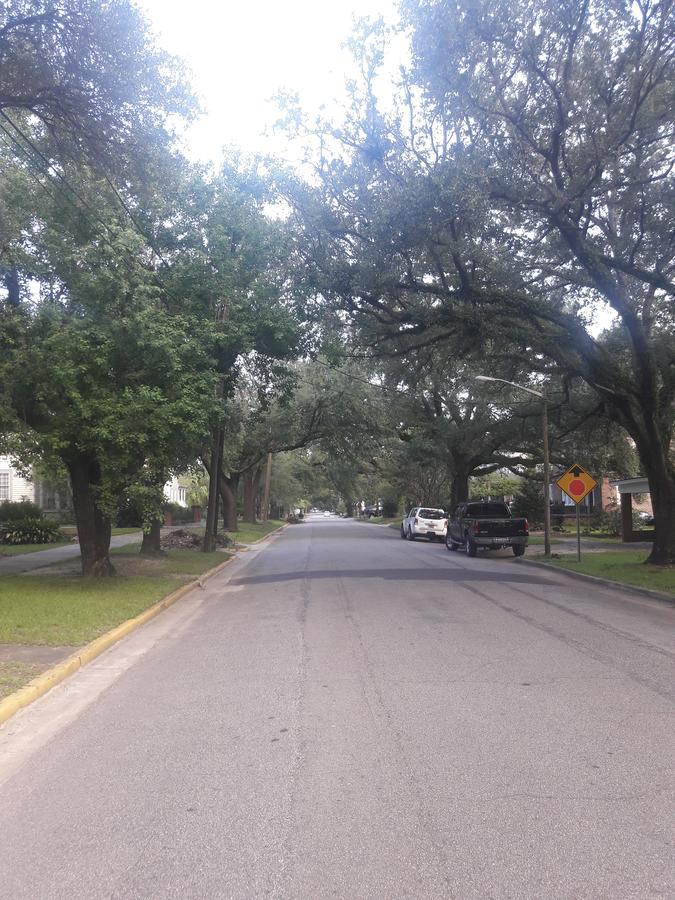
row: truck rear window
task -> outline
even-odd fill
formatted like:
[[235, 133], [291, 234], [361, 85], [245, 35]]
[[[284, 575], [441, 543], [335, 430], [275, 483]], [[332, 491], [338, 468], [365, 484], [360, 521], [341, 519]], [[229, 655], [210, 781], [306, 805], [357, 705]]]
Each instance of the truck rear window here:
[[429, 509], [421, 508], [418, 513], [418, 517], [435, 520], [441, 519], [445, 518], [445, 513], [443, 510], [433, 509]]
[[481, 503], [479, 504], [469, 504], [466, 508], [466, 516], [473, 518], [509, 518], [511, 514], [507, 506], [502, 503]]

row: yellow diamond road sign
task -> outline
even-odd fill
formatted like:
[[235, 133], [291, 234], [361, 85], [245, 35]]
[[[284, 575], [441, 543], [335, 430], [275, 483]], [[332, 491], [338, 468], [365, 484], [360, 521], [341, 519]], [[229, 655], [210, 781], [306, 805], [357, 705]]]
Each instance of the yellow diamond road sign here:
[[597, 486], [596, 480], [582, 467], [575, 464], [568, 469], [556, 482], [559, 487], [577, 504], [581, 503], [584, 498]]

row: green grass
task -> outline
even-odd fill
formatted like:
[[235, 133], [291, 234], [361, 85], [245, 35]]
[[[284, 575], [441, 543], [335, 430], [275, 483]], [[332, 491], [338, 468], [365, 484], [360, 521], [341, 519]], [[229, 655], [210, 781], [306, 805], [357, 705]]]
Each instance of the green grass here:
[[646, 551], [602, 551], [584, 555], [582, 550], [582, 561], [578, 563], [575, 556], [546, 560], [538, 556], [533, 559], [556, 567], [595, 576], [609, 580], [668, 593], [675, 596], [675, 566], [665, 567], [645, 565]]
[[119, 528], [112, 528], [111, 532], [113, 536], [122, 535], [132, 533], [137, 533], [143, 530], [139, 527], [121, 527]]
[[385, 517], [379, 516], [361, 520], [369, 523], [380, 524], [385, 524], [389, 525], [394, 524], [401, 524], [401, 517]]
[[0, 700], [17, 690], [39, 674], [40, 672], [44, 670], [44, 666], [31, 665], [19, 662], [4, 662], [0, 661]]
[[158, 560], [146, 560], [137, 556], [138, 544], [114, 553], [114, 560], [120, 574], [116, 577], [101, 579], [83, 579], [75, 576], [49, 575], [49, 567], [41, 569], [41, 575], [0, 576], [0, 643], [11, 643], [79, 646], [86, 643], [124, 621], [138, 614], [190, 579], [226, 560], [228, 556], [221, 552], [209, 554], [187, 550], [172, 550]]
[[236, 532], [224, 532], [237, 543], [251, 543], [256, 541], [275, 530], [285, 523], [279, 520], [270, 520], [267, 522], [259, 522], [254, 524], [250, 523], [242, 522], [239, 528]]

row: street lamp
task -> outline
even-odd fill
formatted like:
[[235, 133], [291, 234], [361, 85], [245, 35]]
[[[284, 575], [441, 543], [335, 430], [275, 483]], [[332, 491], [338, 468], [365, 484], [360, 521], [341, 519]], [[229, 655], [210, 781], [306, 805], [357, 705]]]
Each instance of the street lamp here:
[[545, 393], [514, 383], [505, 379], [481, 375], [476, 375], [475, 380], [483, 382], [500, 382], [538, 397], [542, 402], [543, 450], [544, 482], [544, 556], [549, 558], [551, 554], [550, 537], [551, 528], [550, 521], [549, 472], [549, 453], [548, 430], [547, 399]]

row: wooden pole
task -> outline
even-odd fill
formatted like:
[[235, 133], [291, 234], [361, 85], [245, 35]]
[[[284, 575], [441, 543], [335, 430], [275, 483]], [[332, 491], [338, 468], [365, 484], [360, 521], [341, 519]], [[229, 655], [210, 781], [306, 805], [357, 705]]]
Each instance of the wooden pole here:
[[269, 505], [270, 489], [272, 466], [272, 453], [268, 452], [267, 461], [264, 486], [263, 501], [261, 513], [261, 517], [264, 522], [268, 521], [269, 515]]

